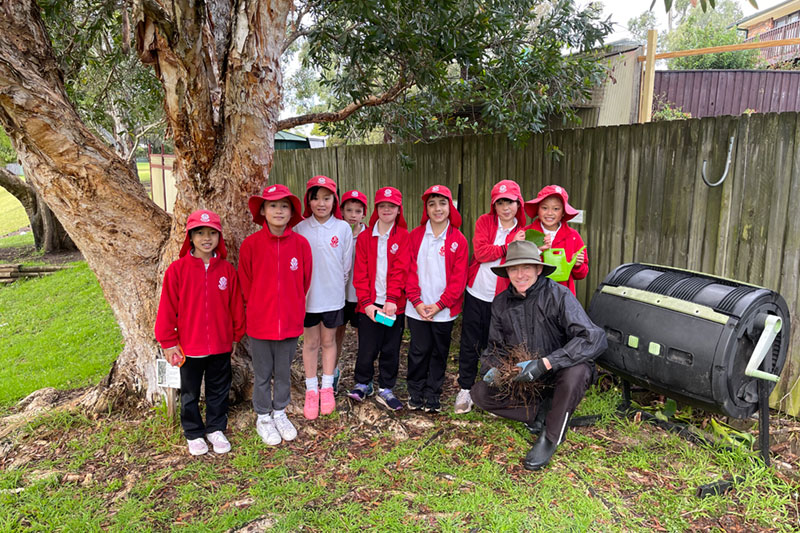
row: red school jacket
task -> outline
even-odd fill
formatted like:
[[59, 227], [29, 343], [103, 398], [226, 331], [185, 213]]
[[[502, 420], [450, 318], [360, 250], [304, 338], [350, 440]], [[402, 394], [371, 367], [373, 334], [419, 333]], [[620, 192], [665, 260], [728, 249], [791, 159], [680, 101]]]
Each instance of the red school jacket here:
[[[498, 259], [505, 258], [508, 244], [513, 240], [515, 234], [521, 229], [519, 225], [513, 231], [509, 232], [504, 245], [498, 246], [493, 244], [499, 225], [498, 217], [493, 211], [480, 216], [476, 222], [474, 235], [472, 240], [473, 248], [473, 256], [468, 269], [468, 286], [472, 286], [477, 276], [481, 263], [489, 262]], [[497, 276], [495, 295], [499, 294], [509, 286], [509, 279]]]
[[[410, 258], [409, 249], [409, 234], [407, 230], [396, 223], [391, 229], [387, 245], [387, 302], [396, 303], [398, 315], [404, 313], [406, 300], [405, 287]], [[366, 307], [375, 303], [376, 297], [375, 283], [377, 268], [377, 259], [378, 237], [373, 236], [373, 227], [369, 227], [358, 235], [356, 246], [356, 255], [353, 276], [353, 282], [358, 300], [357, 312], [363, 312]]]
[[[550, 248], [564, 248], [566, 259], [570, 262], [574, 255], [584, 246], [584, 242], [579, 233], [563, 221], [561, 227], [556, 234], [553, 242]], [[573, 268], [567, 281], [558, 283], [569, 288], [571, 292], [575, 295], [575, 280], [580, 280], [585, 278], [588, 274], [588, 255], [587, 250], [584, 250], [585, 258], [584, 263], [579, 267]], [[525, 228], [525, 230], [534, 229], [544, 233], [541, 223], [538, 218]]]
[[287, 227], [281, 236], [274, 236], [266, 225], [263, 229], [247, 237], [242, 243], [239, 261], [239, 278], [246, 307], [247, 333], [250, 337], [265, 340], [281, 340], [300, 336], [303, 332], [306, 295], [310, 286], [312, 267], [312, 255], [310, 246], [307, 240]]
[[216, 256], [211, 258], [207, 270], [202, 259], [186, 254], [168, 267], [165, 276], [155, 324], [155, 335], [162, 348], [169, 348], [180, 345], [186, 356], [202, 356], [230, 352], [234, 341], [239, 341], [245, 333], [245, 319], [241, 293], [235, 268], [226, 260]]
[[[446, 275], [446, 287], [436, 305], [441, 310], [449, 307], [451, 316], [454, 317], [461, 312], [463, 302], [467, 276], [468, 254], [468, 244], [465, 237], [458, 228], [451, 224], [447, 227], [444, 248]], [[417, 263], [419, 250], [425, 234], [426, 225], [420, 225], [410, 233], [410, 262], [406, 287], [407, 297], [415, 307], [422, 302]]]

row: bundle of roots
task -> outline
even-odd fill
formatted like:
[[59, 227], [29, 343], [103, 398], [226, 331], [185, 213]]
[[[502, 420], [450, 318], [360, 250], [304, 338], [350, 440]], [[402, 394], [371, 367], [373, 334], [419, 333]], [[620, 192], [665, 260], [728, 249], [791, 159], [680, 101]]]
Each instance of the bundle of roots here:
[[521, 372], [521, 368], [516, 363], [542, 358], [538, 352], [531, 353], [523, 343], [512, 347], [507, 354], [499, 356], [501, 363], [498, 364], [493, 384], [500, 397], [509, 399], [513, 405], [529, 405], [532, 400], [540, 398], [545, 385], [541, 381], [531, 382], [515, 382], [514, 378]]

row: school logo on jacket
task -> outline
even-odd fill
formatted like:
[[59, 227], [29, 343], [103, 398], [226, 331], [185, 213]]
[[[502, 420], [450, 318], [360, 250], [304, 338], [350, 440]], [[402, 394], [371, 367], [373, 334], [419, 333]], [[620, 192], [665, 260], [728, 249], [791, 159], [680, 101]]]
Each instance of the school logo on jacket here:
[[339, 240], [337, 236], [334, 236], [331, 238], [330, 245], [333, 248], [337, 248], [339, 244]]
[[219, 290], [226, 290], [228, 286], [228, 282], [227, 277], [223, 276], [219, 278], [218, 286]]
[[290, 261], [290, 270], [294, 271], [298, 270], [299, 266], [298, 261], [296, 257], [292, 257]]
[[390, 253], [395, 254], [396, 254], [399, 248], [399, 244], [395, 243], [391, 246], [390, 251]]
[[450, 250], [453, 253], [455, 253], [458, 247], [458, 243], [457, 242], [453, 242], [451, 245]]
[[443, 257], [445, 254], [445, 249], [444, 245], [442, 245], [439, 250], [439, 255]]

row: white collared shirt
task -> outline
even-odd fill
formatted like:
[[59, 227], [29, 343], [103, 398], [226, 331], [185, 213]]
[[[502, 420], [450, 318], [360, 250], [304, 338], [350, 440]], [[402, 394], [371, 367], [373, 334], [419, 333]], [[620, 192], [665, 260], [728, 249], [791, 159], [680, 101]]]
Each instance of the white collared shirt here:
[[[351, 266], [346, 287], [346, 302], [358, 302], [358, 300], [355, 289], [353, 283], [353, 274], [354, 268]], [[365, 224], [359, 222], [359, 230], [357, 235], [360, 235], [366, 228]], [[355, 252], [356, 254], [355, 245], [356, 240], [357, 242], [357, 237], [354, 237], [354, 243], [352, 257], [353, 255], [353, 263], [354, 265]]]
[[324, 223], [320, 223], [313, 215], [294, 226], [293, 231], [305, 237], [309, 242], [312, 252], [313, 267], [310, 287], [306, 299], [306, 313], [320, 313], [342, 309], [345, 301], [345, 286], [353, 263], [353, 243], [352, 230], [349, 224], [332, 216]]
[[[489, 262], [481, 263], [475, 279], [471, 287], [467, 286], [467, 291], [476, 298], [486, 302], [492, 302], [495, 296], [497, 281], [497, 276], [492, 272], [491, 267], [499, 265], [503, 258], [499, 258]], [[514, 219], [513, 227], [506, 229], [499, 223], [493, 244], [496, 246], [501, 246], [505, 244], [507, 236], [517, 227], [518, 220]]]
[[378, 222], [373, 225], [372, 237], [378, 237], [376, 264], [376, 273], [375, 282], [376, 298], [375, 303], [382, 305], [386, 304], [387, 290], [388, 258], [388, 240], [394, 226], [394, 223], [384, 235], [380, 235], [378, 228]]
[[[449, 222], [442, 232], [438, 236], [434, 236], [430, 220], [425, 226], [425, 232], [417, 256], [417, 270], [422, 302], [427, 305], [437, 303], [440, 299], [447, 286], [447, 279], [445, 253], [445, 243]], [[444, 308], [433, 316], [432, 321], [437, 322], [447, 322], [453, 320], [457, 317], [451, 317], [449, 308]], [[410, 300], [406, 304], [406, 315], [417, 320], [423, 320]]]
[[560, 229], [562, 225], [559, 221], [558, 227], [554, 230], [550, 230], [546, 229], [542, 224], [542, 228], [545, 235], [551, 237], [551, 245], [555, 238], [555, 237], [557, 233]]

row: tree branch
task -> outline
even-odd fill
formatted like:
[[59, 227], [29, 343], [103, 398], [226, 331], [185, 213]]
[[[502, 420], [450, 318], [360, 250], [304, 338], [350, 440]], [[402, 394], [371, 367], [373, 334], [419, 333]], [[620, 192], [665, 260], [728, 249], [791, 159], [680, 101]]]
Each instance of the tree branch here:
[[302, 18], [310, 11], [310, 5], [306, 4], [298, 11], [295, 19], [292, 24], [294, 31], [286, 37], [286, 39], [282, 47], [281, 54], [283, 54], [297, 39], [310, 33], [310, 29], [300, 30]]
[[0, 187], [4, 188], [18, 200], [27, 211], [32, 210], [35, 205], [35, 194], [31, 187], [24, 181], [5, 168], [0, 165]]
[[142, 0], [141, 3], [142, 10], [145, 15], [152, 20], [155, 25], [162, 33], [169, 43], [171, 42], [174, 32], [174, 22], [170, 13], [156, 0]]
[[130, 162], [134, 155], [139, 142], [142, 137], [151, 130], [165, 123], [167, 119], [161, 119], [161, 120], [141, 128], [139, 132], [133, 137], [132, 145], [129, 152], [125, 157], [126, 162], [130, 163]]
[[344, 120], [363, 107], [371, 107], [383, 105], [391, 102], [398, 98], [401, 94], [412, 86], [414, 82], [406, 81], [401, 77], [400, 81], [382, 95], [372, 96], [362, 101], [354, 102], [335, 112], [328, 112], [312, 113], [281, 120], [277, 123], [277, 131], [286, 130], [301, 125], [310, 123], [337, 122]]

